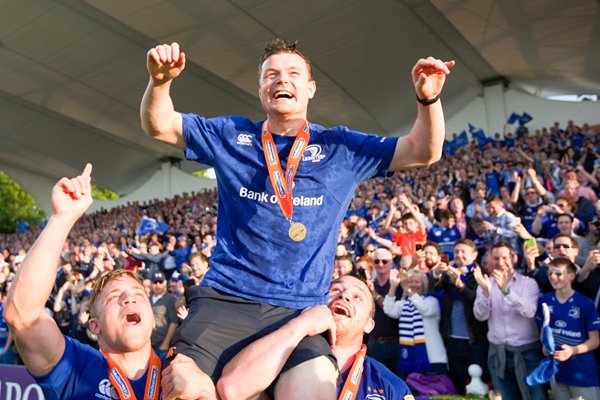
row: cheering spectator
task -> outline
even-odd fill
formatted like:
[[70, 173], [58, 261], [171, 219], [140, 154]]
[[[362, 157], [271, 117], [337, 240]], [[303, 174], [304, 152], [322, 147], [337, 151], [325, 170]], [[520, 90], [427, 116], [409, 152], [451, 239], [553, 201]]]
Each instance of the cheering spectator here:
[[548, 272], [550, 282], [554, 291], [541, 297], [539, 301], [538, 312], [536, 320], [540, 327], [543, 320], [541, 303], [546, 303], [550, 310], [550, 324], [557, 350], [551, 355], [558, 361], [558, 369], [552, 389], [554, 398], [561, 399], [576, 398], [580, 396], [585, 399], [600, 399], [600, 392], [597, 368], [592, 350], [598, 347], [599, 342], [600, 319], [592, 301], [588, 298], [573, 290], [572, 284], [576, 278], [576, 266], [566, 258], [557, 258], [551, 262]]
[[[386, 315], [392, 318], [399, 319], [400, 353], [400, 358], [397, 370], [400, 376], [406, 376], [412, 372], [434, 372], [438, 374], [447, 374], [447, 356], [439, 329], [440, 313], [440, 306], [437, 298], [425, 294], [428, 286], [427, 276], [422, 272], [417, 270], [403, 271], [393, 270], [390, 274], [390, 289], [385, 297], [383, 309]], [[396, 300], [396, 289], [401, 286], [405, 295], [400, 301]]]
[[529, 387], [523, 382], [523, 378], [538, 366], [542, 358], [539, 336], [534, 320], [539, 293], [539, 289], [535, 281], [516, 272], [514, 268], [518, 258], [514, 250], [509, 244], [502, 242], [494, 245], [491, 251], [491, 278], [481, 271], [480, 267], [474, 267], [474, 274], [478, 287], [473, 311], [476, 319], [480, 321], [487, 321], [489, 346], [488, 365], [495, 391], [501, 394], [503, 398], [518, 400], [522, 399], [547, 400], [547, 391], [544, 385]]

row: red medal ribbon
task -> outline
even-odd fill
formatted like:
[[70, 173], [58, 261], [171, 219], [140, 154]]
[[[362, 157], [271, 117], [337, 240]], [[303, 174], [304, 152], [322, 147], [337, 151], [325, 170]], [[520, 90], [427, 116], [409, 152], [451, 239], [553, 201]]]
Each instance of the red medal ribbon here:
[[352, 400], [356, 398], [356, 397], [362, 376], [364, 360], [366, 355], [367, 349], [366, 345], [363, 344], [360, 350], [356, 353], [354, 362], [347, 377], [343, 387], [337, 400]]
[[[107, 353], [101, 352], [107, 360], [109, 367], [108, 375], [113, 386], [118, 393], [121, 400], [137, 400], [128, 378], [114, 361], [110, 357]], [[158, 400], [160, 389], [160, 375], [162, 363], [160, 359], [152, 349], [149, 360], [146, 383], [144, 394], [144, 400]]]
[[279, 158], [268, 121], [269, 120], [265, 120], [262, 125], [261, 136], [262, 144], [270, 179], [276, 196], [281, 209], [285, 217], [290, 221], [293, 213], [292, 192], [292, 188], [293, 180], [297, 171], [299, 163], [306, 147], [310, 139], [310, 129], [306, 120], [299, 130], [289, 155], [285, 175], [284, 177]]

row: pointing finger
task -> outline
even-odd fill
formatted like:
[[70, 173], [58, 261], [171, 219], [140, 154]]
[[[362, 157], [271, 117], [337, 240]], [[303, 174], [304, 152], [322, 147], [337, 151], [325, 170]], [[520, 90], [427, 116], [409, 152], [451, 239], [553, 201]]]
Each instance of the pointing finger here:
[[88, 179], [91, 175], [92, 169], [93, 167], [91, 163], [87, 163], [81, 175], [83, 177], [88, 177]]

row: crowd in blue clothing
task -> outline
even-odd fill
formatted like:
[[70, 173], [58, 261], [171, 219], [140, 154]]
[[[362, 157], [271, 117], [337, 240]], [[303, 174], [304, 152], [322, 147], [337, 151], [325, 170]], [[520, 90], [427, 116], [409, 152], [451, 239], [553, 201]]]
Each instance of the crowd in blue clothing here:
[[[549, 128], [492, 138], [483, 143], [474, 141], [445, 154], [441, 161], [427, 168], [405, 171], [388, 178], [375, 178], [359, 185], [339, 233], [339, 244], [336, 260], [351, 260], [355, 271], [374, 281], [382, 276], [373, 254], [391, 255], [392, 269], [401, 272], [386, 279], [396, 279], [401, 288], [396, 294], [398, 301], [406, 298], [410, 270], [420, 270], [433, 281], [432, 269], [447, 259], [452, 266], [466, 267], [462, 283], [477, 292], [478, 283], [470, 277], [476, 264], [491, 276], [493, 265], [490, 249], [499, 243], [508, 243], [516, 254], [515, 270], [535, 280], [542, 296], [553, 292], [546, 273], [552, 259], [569, 258], [577, 267], [576, 290], [588, 297], [597, 311], [600, 297], [600, 250], [596, 250], [599, 239], [598, 194], [600, 190], [600, 135], [586, 124], [578, 126], [570, 120], [565, 127], [558, 123]], [[199, 252], [209, 259], [215, 243], [217, 204], [216, 189], [179, 195], [170, 199], [131, 204], [87, 215], [78, 222], [64, 246], [54, 299], [59, 295], [60, 306], [54, 306], [52, 298], [48, 305], [64, 332], [91, 344], [95, 339], [85, 329], [85, 321], [80, 312], [86, 308], [86, 297], [96, 277], [110, 269], [129, 268], [151, 276], [160, 271], [172, 282], [171, 289], [178, 296], [178, 282], [193, 282], [190, 255]], [[38, 227], [24, 232], [0, 236], [0, 281], [3, 297], [24, 255], [40, 232]], [[398, 344], [398, 320], [387, 317], [378, 302], [377, 324], [391, 324], [395, 329], [375, 338], [383, 345]], [[136, 231], [144, 215], [169, 225], [166, 233], [137, 236]], [[14, 347], [4, 324], [0, 323], [0, 347], [4, 345], [1, 360], [7, 363], [13, 362]], [[468, 265], [456, 248], [465, 245], [465, 238], [476, 247], [475, 257]], [[387, 295], [390, 282], [380, 282], [371, 289], [376, 299]], [[483, 323], [475, 336], [482, 342], [481, 353], [487, 352], [487, 324]], [[439, 318], [444, 319], [444, 294], [439, 294]], [[464, 383], [453, 379], [458, 391], [464, 391]], [[567, 246], [555, 249], [559, 235]], [[598, 371], [589, 385], [598, 386]], [[485, 377], [489, 378], [486, 362], [482, 361]], [[385, 360], [392, 371], [400, 370]], [[464, 328], [469, 331], [473, 328], [467, 323]], [[69, 282], [68, 289], [60, 290]], [[334, 275], [341, 273], [335, 267]]]

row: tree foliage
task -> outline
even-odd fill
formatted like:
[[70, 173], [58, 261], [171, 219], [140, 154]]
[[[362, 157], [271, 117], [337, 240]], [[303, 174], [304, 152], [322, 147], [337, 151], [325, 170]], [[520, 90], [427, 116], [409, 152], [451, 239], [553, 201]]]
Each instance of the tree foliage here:
[[120, 196], [116, 193], [107, 189], [98, 186], [93, 183], [92, 184], [92, 197], [97, 200], [114, 200], [119, 198]]
[[36, 225], [46, 218], [45, 214], [41, 208], [28, 192], [27, 192], [16, 182], [0, 170], [0, 232], [5, 233], [15, 233], [18, 222], [24, 222], [30, 225]]

